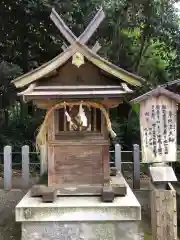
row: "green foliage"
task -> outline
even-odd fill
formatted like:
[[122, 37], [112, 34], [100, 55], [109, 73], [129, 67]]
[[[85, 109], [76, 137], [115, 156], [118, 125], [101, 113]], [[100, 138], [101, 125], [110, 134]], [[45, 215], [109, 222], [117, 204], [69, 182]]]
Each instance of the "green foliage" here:
[[[0, 62], [0, 104], [1, 102], [0, 108], [0, 112], [3, 108], [4, 109], [11, 105], [16, 97], [16, 93], [14, 88], [13, 87], [10, 83], [11, 80], [22, 73], [20, 67], [16, 65], [8, 63], [4, 61]], [[9, 97], [10, 95], [11, 93], [11, 97]]]
[[[117, 111], [117, 109], [113, 109], [110, 111], [110, 115], [112, 120], [112, 126], [117, 135], [117, 141], [122, 145], [123, 149], [131, 149], [133, 144], [140, 144], [139, 135], [140, 137], [139, 128], [139, 107], [138, 105], [134, 105], [131, 107], [128, 103], [124, 103], [122, 108], [121, 109], [121, 105]], [[127, 111], [127, 114], [123, 111], [126, 107]]]
[[[64, 39], [51, 21], [49, 15], [52, 7], [54, 6], [77, 36], [80, 34], [90, 21], [99, 7], [103, 6], [106, 14], [106, 18], [103, 24], [90, 41], [89, 44], [93, 44], [97, 38], [101, 42], [102, 48], [99, 54], [125, 69], [146, 78], [147, 82], [143, 86], [135, 95], [141, 94], [158, 85], [180, 77], [180, 38], [179, 17], [174, 6], [174, 1], [150, 0], [136, 0], [132, 1], [128, 0], [68, 0], [64, 1], [56, 0], [29, 0], [25, 1], [19, 0], [2, 0], [0, 3], [0, 30], [1, 28], [0, 40], [0, 126], [3, 130], [0, 135], [0, 145], [11, 144], [18, 146], [26, 143], [32, 143], [34, 140], [35, 129], [39, 126], [43, 114], [36, 109], [29, 110], [29, 106], [23, 104], [17, 96], [16, 91], [10, 82], [13, 78], [34, 68], [51, 59], [61, 51], [61, 46]], [[127, 148], [132, 146], [132, 143], [139, 142], [139, 133], [138, 106], [132, 108], [128, 105], [128, 113], [123, 113], [119, 116], [118, 112], [112, 113], [113, 125], [118, 134], [119, 141]], [[122, 112], [122, 106], [118, 110]]]
[[14, 147], [17, 151], [20, 150], [21, 146], [24, 145], [29, 145], [35, 152], [35, 145], [34, 145], [38, 127], [39, 127], [39, 123], [42, 122], [43, 112], [37, 111], [35, 115], [37, 117], [33, 117], [27, 114], [25, 115], [19, 115], [18, 110], [17, 112], [17, 104], [18, 106], [17, 102], [15, 107], [14, 105], [14, 110], [13, 108], [9, 109], [9, 118], [8, 125], [6, 125], [0, 135], [0, 149], [2, 149], [4, 145], [10, 145]]

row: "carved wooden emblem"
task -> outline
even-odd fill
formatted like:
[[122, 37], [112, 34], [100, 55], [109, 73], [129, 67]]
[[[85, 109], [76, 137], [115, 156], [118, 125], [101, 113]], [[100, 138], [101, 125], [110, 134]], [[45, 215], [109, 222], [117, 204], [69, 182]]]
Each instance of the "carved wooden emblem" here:
[[84, 57], [81, 53], [77, 52], [73, 55], [72, 60], [72, 64], [73, 64], [79, 68], [80, 66], [84, 64]]

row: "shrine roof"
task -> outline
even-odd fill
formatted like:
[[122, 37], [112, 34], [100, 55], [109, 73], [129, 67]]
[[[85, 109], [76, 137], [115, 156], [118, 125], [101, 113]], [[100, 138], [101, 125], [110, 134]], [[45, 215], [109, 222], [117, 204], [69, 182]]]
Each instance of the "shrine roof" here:
[[30, 84], [30, 86], [24, 91], [18, 94], [19, 96], [23, 96], [25, 101], [31, 100], [34, 99], [40, 99], [49, 98], [53, 99], [58, 98], [63, 98], [61, 99], [70, 98], [100, 98], [108, 97], [115, 98], [120, 97], [120, 95], [128, 94], [134, 92], [124, 83], [119, 84], [121, 85], [115, 86], [96, 86], [81, 86], [36, 86], [36, 84]]
[[133, 86], [141, 86], [142, 84], [145, 80], [142, 78], [121, 68], [117, 66], [105, 59], [100, 56], [94, 52], [89, 48], [83, 44], [78, 41], [77, 41], [69, 47], [63, 52], [54, 58], [50, 61], [35, 69], [19, 77], [12, 81], [13, 84], [18, 88], [20, 88], [28, 85], [37, 81], [38, 80], [42, 79], [52, 73], [63, 65], [77, 52], [82, 54], [85, 58], [86, 59], [96, 66], [110, 75], [115, 77], [120, 80], [125, 82]]
[[175, 93], [170, 91], [166, 89], [161, 86], [158, 86], [157, 88], [150, 91], [132, 100], [131, 99], [131, 103], [138, 103], [144, 101], [145, 101], [150, 98], [154, 97], [158, 97], [162, 95], [168, 97], [168, 98], [173, 100], [178, 103], [180, 103], [180, 95], [176, 94]]

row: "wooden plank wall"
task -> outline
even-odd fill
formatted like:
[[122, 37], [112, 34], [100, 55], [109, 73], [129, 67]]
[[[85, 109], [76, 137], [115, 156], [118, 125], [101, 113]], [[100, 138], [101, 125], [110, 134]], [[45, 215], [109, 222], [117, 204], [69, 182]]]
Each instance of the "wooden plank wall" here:
[[176, 192], [170, 183], [168, 188], [167, 190], [160, 189], [156, 189], [153, 185], [152, 187], [151, 198], [151, 212], [152, 232], [152, 236], [153, 234], [152, 240], [177, 240], [177, 221], [176, 200]]

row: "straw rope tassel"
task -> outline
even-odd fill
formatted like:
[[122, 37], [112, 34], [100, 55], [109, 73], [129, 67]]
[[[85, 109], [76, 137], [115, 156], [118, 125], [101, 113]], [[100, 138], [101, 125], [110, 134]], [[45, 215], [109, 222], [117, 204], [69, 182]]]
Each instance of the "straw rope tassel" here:
[[101, 106], [101, 104], [89, 101], [83, 101], [83, 104], [82, 101], [77, 101], [79, 102], [65, 102], [59, 103], [57, 104], [47, 111], [46, 115], [42, 124], [40, 127], [38, 134], [36, 138], [36, 149], [38, 153], [40, 150], [41, 145], [46, 145], [47, 141], [47, 134], [48, 120], [50, 116], [54, 111], [54, 110], [62, 108], [68, 106], [80, 105], [81, 104], [86, 106], [91, 107], [97, 108], [101, 110], [106, 120], [107, 128], [112, 138], [114, 138], [116, 137], [116, 133], [112, 130], [111, 122], [108, 114], [106, 110], [102, 104]]

